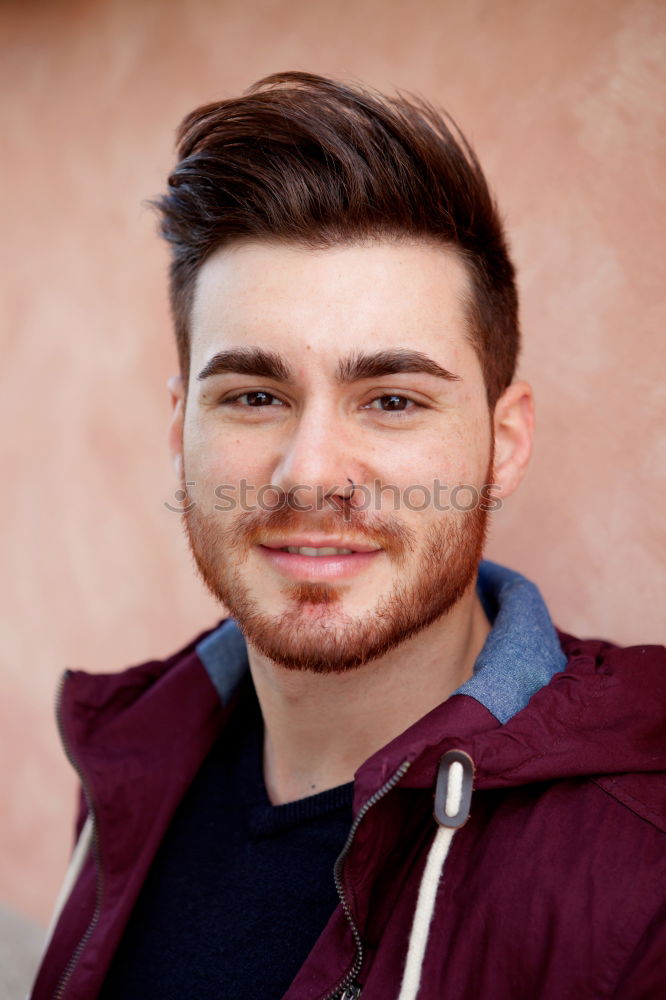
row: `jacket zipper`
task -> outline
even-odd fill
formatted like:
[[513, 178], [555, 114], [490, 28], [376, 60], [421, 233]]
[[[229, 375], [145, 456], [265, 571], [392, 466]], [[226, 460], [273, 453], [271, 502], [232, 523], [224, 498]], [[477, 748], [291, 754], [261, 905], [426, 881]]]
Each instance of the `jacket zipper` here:
[[52, 999], [61, 1000], [76, 966], [87, 945], [100, 917], [103, 893], [103, 872], [101, 868], [97, 819], [89, 784], [78, 762], [75, 758], [65, 731], [62, 716], [62, 700], [64, 688], [70, 672], [65, 671], [61, 678], [57, 691], [56, 718], [60, 737], [66, 756], [77, 774], [85, 794], [92, 823], [92, 844], [96, 878], [96, 896], [93, 914], [90, 922], [69, 960], [61, 976]]
[[359, 931], [354, 920], [349, 903], [345, 894], [343, 879], [343, 869], [355, 835], [361, 822], [369, 810], [381, 800], [403, 777], [411, 765], [411, 761], [404, 761], [388, 781], [364, 803], [354, 821], [343, 849], [335, 863], [334, 872], [334, 879], [341, 905], [352, 932], [356, 948], [356, 955], [353, 965], [341, 981], [330, 991], [320, 998], [320, 1000], [357, 1000], [361, 995], [361, 987], [354, 982], [363, 964], [363, 947]]

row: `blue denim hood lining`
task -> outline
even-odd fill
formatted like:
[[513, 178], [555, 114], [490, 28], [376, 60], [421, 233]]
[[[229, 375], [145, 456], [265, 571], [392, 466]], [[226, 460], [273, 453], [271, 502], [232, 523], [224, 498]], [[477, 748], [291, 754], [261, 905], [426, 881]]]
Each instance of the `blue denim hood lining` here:
[[525, 707], [534, 693], [549, 683], [554, 674], [564, 669], [567, 659], [561, 648], [557, 634], [545, 604], [537, 587], [521, 574], [489, 561], [483, 561], [479, 568], [477, 589], [485, 611], [493, 626], [476, 661], [473, 676], [454, 693], [468, 695], [481, 703], [503, 724]]

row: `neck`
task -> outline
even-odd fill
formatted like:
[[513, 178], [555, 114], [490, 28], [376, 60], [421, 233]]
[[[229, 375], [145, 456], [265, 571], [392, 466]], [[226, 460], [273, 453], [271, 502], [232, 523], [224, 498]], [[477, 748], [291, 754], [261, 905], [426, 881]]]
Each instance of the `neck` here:
[[299, 799], [351, 781], [357, 769], [373, 754], [446, 699], [472, 675], [474, 664], [490, 628], [473, 586], [446, 615], [381, 658], [343, 674], [324, 674], [287, 670], [266, 657], [248, 644], [250, 666], [265, 725], [264, 754], [264, 775], [269, 798], [275, 805]]

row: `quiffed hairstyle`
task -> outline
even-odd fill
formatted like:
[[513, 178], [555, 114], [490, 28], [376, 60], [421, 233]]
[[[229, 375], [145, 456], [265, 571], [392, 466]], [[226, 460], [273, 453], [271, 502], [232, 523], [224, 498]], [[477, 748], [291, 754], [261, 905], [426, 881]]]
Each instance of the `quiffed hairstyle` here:
[[421, 99], [384, 96], [304, 72], [286, 72], [269, 76], [252, 86], [243, 96], [202, 106], [187, 116], [178, 129], [178, 163], [168, 179], [169, 191], [153, 203], [161, 214], [161, 232], [171, 246], [170, 295], [181, 370], [186, 381], [189, 374], [189, 319], [198, 270], [213, 251], [240, 238], [294, 241], [314, 249], [378, 236], [430, 239], [454, 249], [467, 267], [472, 292], [467, 305], [470, 338], [482, 366], [490, 407], [513, 379], [519, 347], [518, 307], [514, 273], [499, 215], [475, 153], [454, 123]]

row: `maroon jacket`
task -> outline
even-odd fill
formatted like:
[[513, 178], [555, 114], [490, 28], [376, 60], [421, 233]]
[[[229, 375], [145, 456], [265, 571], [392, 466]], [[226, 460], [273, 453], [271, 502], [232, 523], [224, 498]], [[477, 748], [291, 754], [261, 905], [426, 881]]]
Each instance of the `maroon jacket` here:
[[[439, 760], [448, 750], [461, 749], [474, 759], [475, 777], [470, 819], [454, 836], [439, 889], [423, 965], [420, 1000], [595, 1000], [608, 997], [635, 1000], [666, 997], [666, 656], [660, 647], [621, 648], [559, 635], [568, 665], [504, 726], [472, 697], [456, 694], [368, 760], [356, 774], [353, 836], [335, 871], [343, 898], [284, 1000], [338, 997], [347, 984], [361, 984], [363, 1000], [394, 1000], [399, 989], [418, 888], [434, 832], [433, 795]], [[32, 1000], [91, 1000], [97, 995], [134, 903], [172, 815], [234, 706], [223, 706], [197, 654], [195, 642], [168, 660], [151, 662], [117, 675], [66, 674], [58, 713], [65, 747], [79, 774], [96, 822], [95, 841], [56, 927], [32, 992]]]

